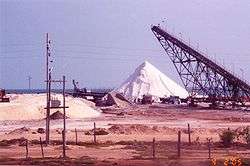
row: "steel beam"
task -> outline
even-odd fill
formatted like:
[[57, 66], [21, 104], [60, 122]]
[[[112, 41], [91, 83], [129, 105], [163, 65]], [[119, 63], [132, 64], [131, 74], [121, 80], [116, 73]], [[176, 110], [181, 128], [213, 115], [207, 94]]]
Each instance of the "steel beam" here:
[[250, 85], [245, 81], [241, 79], [221, 66], [210, 59], [208, 57], [177, 38], [166, 31], [160, 28], [160, 26], [152, 26], [151, 29], [155, 36], [158, 40], [170, 58], [174, 65], [180, 77], [183, 84], [189, 93], [191, 97], [195, 98], [199, 95], [206, 96], [206, 100], [212, 102], [222, 101], [226, 101], [241, 102], [250, 101]]

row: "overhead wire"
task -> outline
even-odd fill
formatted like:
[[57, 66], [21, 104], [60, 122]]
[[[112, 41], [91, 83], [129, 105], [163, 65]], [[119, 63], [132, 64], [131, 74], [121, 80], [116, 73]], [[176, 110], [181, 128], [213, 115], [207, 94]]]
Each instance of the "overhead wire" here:
[[[115, 52], [117, 53], [111, 52], [105, 52], [101, 51], [101, 52], [81, 50], [60, 49], [56, 49], [52, 52], [57, 54], [59, 53], [64, 54], [68, 52], [72, 55], [67, 56], [63, 55], [56, 56], [58, 57], [79, 59], [84, 58], [90, 58], [98, 60], [112, 60], [116, 59], [123, 60], [129, 60], [133, 57], [145, 57], [145, 52], [147, 52], [147, 54], [152, 54], [152, 52], [156, 52], [157, 50], [157, 54], [151, 55], [150, 56], [150, 57], [161, 56], [159, 53], [160, 50], [149, 49], [141, 48], [125, 48], [119, 47], [99, 46], [93, 45], [77, 44], [73, 44], [57, 43], [54, 45], [65, 46], [70, 46], [82, 48], [82, 47], [95, 48], [110, 50], [119, 49], [117, 50], [135, 51], [138, 53], [136, 54], [126, 54], [122, 53], [122, 54]], [[12, 50], [4, 51], [0, 52], [0, 58], [3, 59], [11, 59], [30, 58], [42, 58], [42, 56], [37, 56], [31, 55], [19, 56], [24, 53], [29, 54], [34, 54], [35, 51], [40, 52], [41, 48], [37, 49], [32, 49], [24, 50], [26, 49], [20, 50]], [[25, 44], [5, 44], [4, 46], [10, 46], [8, 45], [15, 46], [25, 46]], [[20, 54], [17, 56], [1, 56], [4, 54], [11, 54], [14, 53], [18, 53]], [[111, 55], [118, 56], [124, 58], [126, 59], [116, 58], [110, 58], [106, 57]], [[101, 57], [93, 57], [88, 55], [95, 55], [106, 56], [105, 58]], [[248, 58], [250, 54], [242, 54], [240, 55]], [[26, 44], [26, 46], [32, 46], [37, 45], [39, 44]], [[139, 56], [138, 51], [140, 52], [144, 52], [144, 54]], [[244, 62], [242, 61], [237, 58], [238, 63], [239, 62]], [[75, 56], [77, 55], [81, 54], [80, 55], [82, 56]], [[231, 55], [229, 54], [224, 54], [227, 55]], [[38, 53], [41, 55], [43, 54]], [[1, 46], [3, 46], [4, 45], [0, 45]], [[130, 58], [128, 59], [125, 58]]]

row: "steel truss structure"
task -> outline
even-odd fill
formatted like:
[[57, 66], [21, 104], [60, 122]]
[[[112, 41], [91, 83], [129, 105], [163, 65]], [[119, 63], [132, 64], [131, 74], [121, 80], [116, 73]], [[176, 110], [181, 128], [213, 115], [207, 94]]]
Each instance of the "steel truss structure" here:
[[[244, 81], [230, 72], [201, 53], [167, 32], [159, 26], [152, 26], [151, 29], [155, 36], [158, 40], [170, 58], [174, 65], [185, 87], [188, 91], [192, 100], [201, 100], [213, 103], [220, 101], [229, 102], [238, 102], [243, 103], [250, 100], [250, 88], [249, 84]], [[201, 98], [197, 98], [198, 95], [204, 96]]]

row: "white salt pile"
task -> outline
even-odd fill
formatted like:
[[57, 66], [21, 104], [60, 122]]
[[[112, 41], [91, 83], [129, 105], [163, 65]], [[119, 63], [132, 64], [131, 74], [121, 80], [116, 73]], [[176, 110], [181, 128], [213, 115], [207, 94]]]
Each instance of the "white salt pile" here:
[[[1, 103], [0, 106], [0, 120], [26, 120], [41, 119], [45, 118], [46, 112], [45, 108], [46, 98], [46, 94], [11, 94], [10, 97], [10, 103]], [[94, 109], [92, 103], [83, 99], [78, 98], [74, 98], [70, 96], [66, 96], [66, 106], [70, 106], [69, 107], [66, 111], [66, 116], [70, 118], [85, 118], [96, 117], [100, 115], [98, 111]], [[52, 94], [52, 97], [61, 100], [61, 104], [62, 102], [62, 95], [58, 94]], [[60, 109], [53, 109], [52, 111], [51, 109], [51, 114], [54, 112], [58, 111], [58, 110], [62, 112], [64, 110]]]
[[131, 100], [138, 99], [142, 99], [143, 95], [151, 95], [157, 97], [169, 97], [170, 95], [174, 96], [178, 96], [182, 98], [184, 98], [188, 97], [188, 92], [183, 88], [168, 77], [151, 64], [146, 61], [143, 63], [138, 67], [136, 69], [127, 79], [125, 82], [123, 82], [121, 86], [117, 89], [114, 91], [121, 93], [127, 98]]

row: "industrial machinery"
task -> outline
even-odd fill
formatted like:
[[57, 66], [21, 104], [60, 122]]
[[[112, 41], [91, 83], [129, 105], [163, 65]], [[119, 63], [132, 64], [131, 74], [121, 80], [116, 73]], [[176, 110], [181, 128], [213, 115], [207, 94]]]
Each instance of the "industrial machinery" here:
[[154, 102], [153, 97], [152, 95], [143, 95], [143, 97], [141, 103], [144, 104], [152, 104]]
[[6, 93], [4, 89], [0, 89], [0, 102], [9, 102], [9, 98], [7, 96], [6, 98]]
[[172, 35], [158, 25], [159, 26], [150, 26], [153, 33], [158, 40], [173, 63], [187, 91], [189, 91], [191, 103], [200, 102], [208, 102], [216, 105], [216, 103], [221, 102], [227, 103], [229, 102], [233, 104], [233, 105], [240, 104], [244, 105], [246, 102], [250, 101], [250, 85], [244, 80], [243, 80], [217, 63], [210, 59], [205, 55], [199, 51], [190, 46], [183, 41]]
[[74, 96], [72, 97], [79, 97], [83, 98], [96, 102], [99, 100], [100, 100], [108, 93], [102, 92], [94, 92], [88, 91], [85, 87], [84, 89], [80, 89], [77, 87], [77, 83], [79, 83], [74, 81], [76, 80], [73, 80], [73, 82], [74, 90], [72, 95]]

